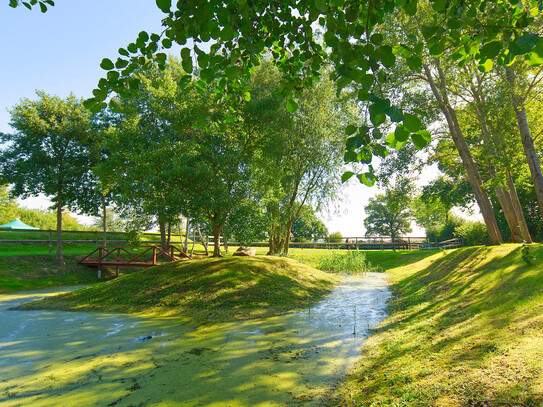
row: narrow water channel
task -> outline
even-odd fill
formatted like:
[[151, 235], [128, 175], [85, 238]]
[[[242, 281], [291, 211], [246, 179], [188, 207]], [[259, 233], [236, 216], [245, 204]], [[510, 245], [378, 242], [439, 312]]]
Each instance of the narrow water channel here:
[[354, 362], [369, 329], [385, 317], [385, 305], [389, 295], [383, 274], [369, 273], [363, 276], [348, 277], [325, 299], [314, 308], [276, 317], [223, 323], [196, 325], [177, 318], [144, 318], [120, 314], [47, 311], [8, 311], [8, 308], [49, 295], [55, 291], [0, 295], [0, 406], [222, 406], [318, 406], [322, 398]]

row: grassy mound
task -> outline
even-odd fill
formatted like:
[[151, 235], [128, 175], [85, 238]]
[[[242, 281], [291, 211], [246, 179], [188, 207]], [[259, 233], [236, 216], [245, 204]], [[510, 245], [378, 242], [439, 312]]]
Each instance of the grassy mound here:
[[249, 258], [245, 257], [212, 258], [171, 263], [147, 269], [104, 283], [69, 293], [25, 305], [22, 309], [51, 309], [120, 312], [141, 312], [151, 314], [189, 316], [199, 318], [225, 319], [272, 315], [305, 306], [318, 300], [333, 288], [336, 281], [333, 276], [290, 259], [266, 256]]
[[543, 260], [543, 245], [529, 245], [532, 266], [523, 261], [519, 244], [490, 248], [483, 247], [459, 249], [430, 256], [408, 265], [389, 270], [395, 295], [390, 307], [390, 315], [366, 342], [364, 356], [336, 392], [331, 405], [358, 406], [543, 406]]

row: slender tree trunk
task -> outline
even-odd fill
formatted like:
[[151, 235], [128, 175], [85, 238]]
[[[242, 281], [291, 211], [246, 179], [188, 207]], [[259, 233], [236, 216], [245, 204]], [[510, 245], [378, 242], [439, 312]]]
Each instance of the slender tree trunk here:
[[166, 233], [166, 225], [164, 220], [159, 216], [159, 229], [160, 233], [161, 247], [163, 250], [166, 250], [167, 246]]
[[509, 241], [511, 243], [520, 243], [522, 239], [520, 235], [521, 234], [517, 215], [510, 195], [508, 191], [501, 187], [496, 187], [496, 193], [497, 197], [504, 212], [505, 217], [510, 230], [511, 234]]
[[223, 244], [225, 252], [228, 253], [229, 251], [228, 241], [227, 237], [226, 228], [227, 227], [223, 228]]
[[56, 261], [58, 265], [62, 266], [63, 264], [62, 237], [62, 215], [63, 197], [63, 193], [61, 187], [58, 192], [57, 199], [57, 229], [56, 234], [57, 240], [56, 257]]
[[294, 219], [290, 219], [287, 223], [286, 226], [286, 230], [284, 240], [285, 241], [283, 249], [283, 253], [284, 255], [288, 255], [290, 240], [291, 230]]
[[167, 230], [167, 234], [166, 247], [169, 247], [171, 242], [171, 222], [168, 222]]
[[510, 171], [507, 169], [507, 183], [510, 193], [511, 199], [517, 215], [520, 228], [522, 236], [525, 242], [529, 244], [533, 243], [522, 208], [514, 182]]
[[446, 88], [446, 79], [439, 65], [439, 60], [436, 58], [436, 65], [439, 73], [440, 87], [438, 88], [428, 65], [423, 65], [426, 76], [439, 106], [447, 121], [450, 132], [467, 174], [471, 186], [488, 231], [490, 245], [498, 245], [503, 243], [502, 237], [488, 196], [483, 186], [482, 180], [472, 157], [468, 146], [459, 125], [455, 110], [450, 105]]
[[511, 99], [518, 125], [524, 150], [529, 167], [535, 190], [541, 216], [543, 217], [543, 177], [539, 161], [529, 127], [523, 98], [518, 93], [516, 89], [516, 75], [512, 67], [506, 67], [506, 76], [510, 86]]
[[270, 233], [269, 238], [269, 249], [267, 255], [274, 255], [275, 253], [274, 240], [273, 235], [274, 234]]
[[[192, 245], [190, 255], [192, 258], [193, 254], [195, 245], [196, 235], [196, 227], [193, 227]], [[187, 233], [188, 235], [188, 230]], [[188, 245], [187, 247], [188, 250]], [[188, 242], [186, 243], [188, 244]]]
[[213, 222], [212, 224], [214, 245], [213, 256], [214, 257], [222, 257], [221, 252], [221, 247], [220, 238], [222, 229], [224, 225], [220, 224], [217, 224]]
[[202, 242], [202, 244], [204, 247], [206, 256], [209, 256], [209, 251], [207, 243], [204, 239], [204, 238], [201, 232], [200, 226], [198, 223], [197, 226], [198, 233]]
[[[186, 219], [186, 220], [185, 240], [184, 241], [184, 251], [187, 252], [188, 250], [188, 244], [189, 226], [190, 222], [188, 216]], [[193, 248], [194, 246], [194, 227], [193, 229]]]
[[103, 240], [103, 247], [106, 247], [107, 243], [107, 212], [105, 196], [102, 195], [101, 197], [102, 203], [101, 201], [102, 207], [102, 214]]

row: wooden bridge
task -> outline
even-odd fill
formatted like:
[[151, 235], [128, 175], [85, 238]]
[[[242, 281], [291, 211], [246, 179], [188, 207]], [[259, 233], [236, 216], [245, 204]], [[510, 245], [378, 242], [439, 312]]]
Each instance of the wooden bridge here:
[[80, 260], [79, 263], [86, 266], [98, 268], [98, 278], [100, 278], [103, 265], [116, 267], [118, 277], [119, 273], [119, 267], [151, 267], [162, 263], [165, 261], [158, 261], [163, 259], [167, 262], [176, 261], [180, 258], [192, 259], [190, 256], [175, 246], [171, 245], [164, 248], [160, 246], [153, 245], [154, 246], [121, 247], [99, 247]]

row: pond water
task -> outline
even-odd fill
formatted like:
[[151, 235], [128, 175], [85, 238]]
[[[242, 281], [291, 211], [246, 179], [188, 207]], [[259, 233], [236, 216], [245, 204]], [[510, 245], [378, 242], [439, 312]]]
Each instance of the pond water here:
[[8, 308], [68, 289], [0, 295], [0, 405], [5, 406], [233, 406], [316, 406], [355, 361], [368, 330], [385, 317], [385, 305], [390, 295], [383, 274], [368, 273], [363, 276], [346, 276], [341, 285], [314, 308], [275, 317], [222, 323], [195, 324], [178, 318], [146, 318], [121, 314], [45, 311], [12, 311]]

